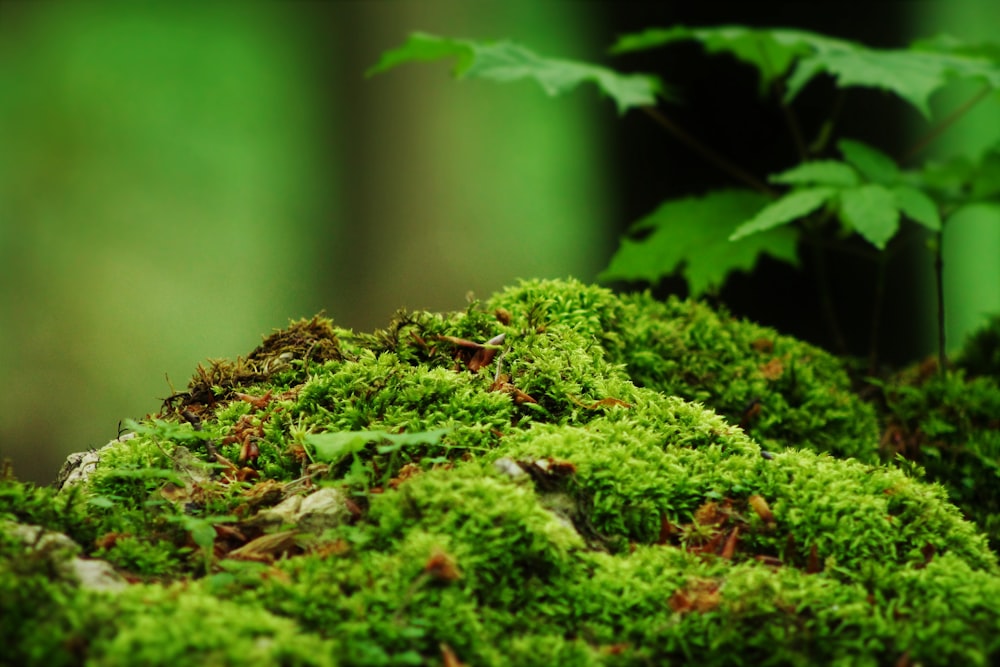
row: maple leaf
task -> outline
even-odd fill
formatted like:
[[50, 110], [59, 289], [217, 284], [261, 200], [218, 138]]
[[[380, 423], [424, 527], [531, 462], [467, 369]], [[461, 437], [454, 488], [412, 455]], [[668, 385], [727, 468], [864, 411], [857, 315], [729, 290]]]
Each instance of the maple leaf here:
[[862, 142], [844, 139], [837, 144], [846, 161], [828, 160], [806, 162], [786, 171], [769, 177], [769, 182], [792, 185], [792, 189], [757, 212], [753, 217], [737, 227], [730, 238], [734, 240], [787, 225], [812, 213], [822, 206], [828, 206], [837, 213], [845, 228], [854, 231], [881, 250], [898, 231], [902, 215], [933, 231], [941, 230], [941, 220], [937, 205], [927, 194], [905, 182], [896, 162], [886, 154]]
[[830, 74], [838, 88], [865, 87], [889, 91], [915, 107], [924, 117], [930, 117], [929, 97], [956, 78], [978, 80], [993, 88], [1000, 88], [1000, 68], [997, 64], [996, 48], [968, 46], [954, 40], [920, 42], [903, 49], [873, 49], [856, 42], [832, 38], [803, 30], [775, 29], [756, 29], [739, 26], [710, 27], [693, 29], [682, 26], [655, 28], [621, 37], [611, 51], [618, 53], [660, 47], [680, 40], [696, 40], [710, 53], [727, 53], [760, 71], [762, 91], [787, 73], [785, 100], [791, 102], [807, 84], [820, 74]]
[[383, 53], [378, 63], [365, 72], [367, 77], [409, 62], [430, 61], [453, 57], [457, 60], [453, 71], [455, 78], [472, 77], [504, 82], [526, 79], [535, 81], [550, 96], [568, 93], [584, 82], [593, 83], [604, 94], [613, 99], [620, 115], [630, 108], [655, 105], [658, 96], [667, 96], [666, 88], [656, 77], [645, 74], [622, 74], [608, 68], [569, 60], [545, 58], [523, 46], [509, 41], [492, 42], [444, 38], [422, 33], [412, 33], [403, 45]]
[[623, 238], [607, 269], [598, 277], [602, 280], [643, 280], [652, 283], [677, 271], [688, 281], [692, 296], [698, 296], [721, 284], [732, 271], [751, 270], [763, 253], [792, 264], [797, 264], [796, 237], [792, 229], [778, 229], [734, 244], [728, 240], [736, 225], [751, 217], [770, 201], [766, 196], [749, 190], [732, 189], [714, 191], [702, 197], [691, 197], [664, 202], [653, 212], [633, 224], [630, 234], [649, 232], [644, 238]]

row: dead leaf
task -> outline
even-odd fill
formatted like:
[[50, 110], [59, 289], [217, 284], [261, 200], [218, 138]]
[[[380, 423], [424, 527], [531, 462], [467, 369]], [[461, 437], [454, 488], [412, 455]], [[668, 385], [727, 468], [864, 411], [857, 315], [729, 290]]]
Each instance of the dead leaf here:
[[694, 517], [695, 522], [701, 525], [710, 525], [718, 523], [724, 519], [724, 515], [720, 511], [718, 503], [714, 501], [708, 501], [696, 510]]
[[430, 556], [424, 568], [425, 572], [437, 581], [449, 583], [457, 580], [461, 578], [461, 574], [456, 565], [454, 558], [442, 550], [436, 549]]
[[505, 374], [501, 374], [497, 378], [490, 386], [489, 391], [499, 391], [511, 395], [516, 405], [520, 405], [526, 403], [537, 403], [537, 400], [519, 389], [509, 382], [509, 376]]
[[772, 381], [777, 380], [783, 374], [784, 368], [782, 360], [778, 357], [774, 357], [759, 368], [760, 371], [765, 378]]
[[748, 498], [748, 502], [753, 509], [763, 522], [764, 521], [769, 527], [773, 527], [774, 523], [774, 516], [765, 499], [760, 494], [753, 494]]
[[453, 650], [445, 643], [440, 643], [440, 649], [442, 653], [443, 667], [467, 667], [465, 663], [461, 662], [457, 657]]
[[926, 543], [924, 547], [921, 548], [921, 553], [924, 558], [923, 562], [915, 565], [914, 569], [923, 569], [931, 562], [937, 550], [935, 546], [930, 543]]
[[822, 566], [819, 560], [817, 546], [813, 543], [807, 561], [806, 572], [810, 574], [817, 573], [822, 571]]
[[735, 552], [739, 534], [739, 526], [735, 526], [727, 538], [721, 553], [721, 557], [726, 560], [732, 560]]
[[272, 399], [272, 391], [268, 390], [264, 395], [256, 397], [247, 394], [236, 392], [235, 397], [250, 404], [250, 405], [256, 409], [263, 409]]
[[243, 560], [270, 563], [280, 556], [289, 554], [299, 549], [296, 540], [298, 530], [289, 530], [263, 535], [230, 552], [227, 557]]
[[622, 407], [631, 409], [632, 405], [622, 400], [611, 397], [607, 397], [591, 403], [585, 403], [574, 397], [569, 397], [578, 405], [589, 410], [595, 410], [599, 408]]
[[720, 604], [720, 583], [715, 581], [698, 579], [689, 583], [687, 587], [676, 591], [667, 602], [672, 611], [680, 613], [696, 612], [703, 613], [714, 609]]
[[774, 556], [764, 555], [755, 555], [754, 558], [759, 562], [765, 565], [774, 567], [778, 567], [783, 566], [783, 561], [779, 558]]
[[673, 535], [679, 531], [670, 521], [666, 515], [661, 516], [661, 526], [658, 538], [656, 544], [662, 545], [668, 543], [672, 535]]
[[478, 350], [466, 364], [468, 370], [474, 373], [487, 366], [491, 363], [496, 354], [497, 350], [490, 348], [482, 348]]
[[395, 477], [389, 481], [389, 485], [392, 489], [396, 489], [404, 482], [422, 472], [421, 467], [417, 464], [410, 462], [401, 467], [399, 471]]

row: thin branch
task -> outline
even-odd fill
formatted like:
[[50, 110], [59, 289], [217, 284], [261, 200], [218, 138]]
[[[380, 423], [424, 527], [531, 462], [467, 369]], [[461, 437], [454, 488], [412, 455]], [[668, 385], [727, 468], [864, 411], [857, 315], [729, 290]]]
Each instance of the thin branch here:
[[772, 197], [776, 197], [777, 193], [764, 183], [742, 168], [729, 160], [688, 133], [652, 106], [644, 106], [640, 108], [663, 128], [680, 141], [717, 168], [758, 191]]
[[994, 90], [990, 86], [984, 86], [977, 94], [965, 102], [932, 128], [911, 147], [901, 158], [900, 163], [912, 158], [937, 138], [969, 111], [979, 102], [984, 99]]
[[937, 299], [938, 354], [939, 373], [944, 375], [946, 366], [945, 339], [945, 310], [943, 276], [943, 251], [942, 247], [943, 233], [938, 231], [936, 242], [933, 246], [934, 256], [934, 267], [936, 283]]
[[845, 355], [848, 351], [846, 340], [841, 329], [832, 298], [832, 293], [829, 274], [824, 249], [820, 243], [811, 244], [814, 257], [822, 313], [832, 337], [835, 350], [838, 354]]
[[877, 374], [878, 358], [878, 347], [883, 310], [887, 267], [887, 256], [881, 255], [877, 265], [877, 273], [871, 323], [868, 364], [870, 374], [874, 376]]
[[833, 107], [829, 116], [822, 125], [816, 137], [808, 148], [808, 154], [817, 155], [823, 152], [831, 137], [845, 105], [847, 93], [846, 89], [841, 89], [838, 93], [834, 100]]
[[809, 157], [799, 123], [790, 105], [784, 102], [784, 96], [778, 91], [781, 101], [780, 105], [796, 147], [797, 152], [801, 161], [805, 161]]
[[[771, 87], [777, 102], [783, 113], [800, 161], [804, 161], [809, 157], [800, 126], [794, 112], [785, 99], [786, 90], [783, 79], [779, 76], [775, 76]], [[759, 48], [759, 53], [767, 69], [769, 74], [773, 71], [772, 64], [761, 42]]]

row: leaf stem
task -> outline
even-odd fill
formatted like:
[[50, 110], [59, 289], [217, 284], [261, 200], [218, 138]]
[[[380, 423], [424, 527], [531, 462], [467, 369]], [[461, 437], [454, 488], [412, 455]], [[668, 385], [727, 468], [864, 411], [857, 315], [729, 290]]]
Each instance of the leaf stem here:
[[808, 154], [800, 126], [793, 110], [785, 98], [786, 90], [783, 79], [779, 76], [775, 76], [773, 65], [768, 56], [767, 52], [762, 43], [758, 43], [759, 53], [766, 68], [766, 74], [773, 77], [772, 89], [776, 100], [782, 111], [800, 161], [808, 160]]
[[885, 294], [887, 258], [886, 253], [880, 253], [878, 262], [872, 313], [868, 363], [870, 375], [875, 376], [877, 372], [878, 362], [878, 347]]
[[658, 124], [665, 129], [672, 135], [707, 161], [722, 171], [762, 193], [775, 198], [778, 194], [764, 183], [742, 168], [720, 154], [691, 135], [652, 106], [639, 107]]
[[937, 297], [938, 359], [939, 372], [942, 376], [945, 372], [946, 357], [945, 350], [945, 310], [943, 276], [943, 232], [938, 231], [936, 241], [933, 245], [934, 257], [934, 266]]
[[989, 95], [993, 89], [985, 85], [978, 93], [961, 105], [926, 133], [901, 157], [900, 162], [906, 161], [912, 158], [967, 113], [979, 102]]
[[817, 155], [823, 152], [831, 137], [845, 105], [847, 90], [841, 89], [835, 97], [830, 115], [822, 124], [816, 136], [808, 148], [809, 155]]
[[832, 335], [835, 349], [841, 355], [847, 355], [847, 344], [840, 326], [832, 298], [832, 292], [829, 271], [823, 246], [819, 243], [811, 243], [815, 263], [821, 307], [824, 319]]

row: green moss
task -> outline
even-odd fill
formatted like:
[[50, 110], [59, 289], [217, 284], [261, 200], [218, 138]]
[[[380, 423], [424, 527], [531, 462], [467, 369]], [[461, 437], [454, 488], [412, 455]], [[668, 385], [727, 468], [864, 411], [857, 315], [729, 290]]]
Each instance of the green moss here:
[[966, 340], [956, 362], [971, 376], [988, 375], [1000, 380], [1000, 314], [995, 314], [984, 325], [972, 333]]
[[220, 665], [248, 664], [279, 667], [329, 667], [335, 664], [335, 647], [333, 643], [302, 632], [288, 619], [279, 617], [257, 607], [236, 604], [203, 593], [197, 586], [135, 586], [112, 600], [97, 601], [90, 613], [102, 623], [88, 642], [88, 663], [112, 666], [143, 665], [173, 667], [179, 664]]
[[[117, 594], [93, 592], [59, 574], [58, 556], [31, 558], [31, 548], [8, 537], [1, 544], [6, 562], [23, 561], [16, 578], [0, 568], [0, 589], [14, 592], [24, 576], [27, 594], [4, 599], [3, 634], [24, 664], [291, 664], [399, 665], [468, 663], [480, 665], [807, 664], [988, 664], [1000, 657], [1000, 569], [983, 536], [948, 502], [943, 489], [874, 462], [873, 413], [854, 398], [838, 362], [814, 348], [690, 303], [623, 296], [572, 281], [531, 281], [456, 313], [398, 313], [386, 329], [358, 335], [316, 317], [274, 334], [245, 360], [199, 369], [188, 391], [169, 400], [160, 416], [136, 425], [136, 436], [103, 449], [96, 472], [60, 494], [11, 486], [6, 516], [75, 531], [77, 553], [107, 559], [137, 583]], [[752, 419], [741, 408], [755, 398], [761, 409]], [[23, 610], [37, 594], [41, 611]]]
[[636, 384], [705, 404], [745, 430], [767, 448], [804, 447], [868, 461], [877, 460], [878, 427], [873, 410], [854, 395], [842, 364], [828, 353], [770, 329], [717, 312], [700, 303], [672, 298], [662, 303], [645, 294], [616, 297], [606, 290], [569, 281], [531, 281], [503, 292], [490, 301], [490, 306], [524, 312], [528, 326], [564, 325], [584, 333], [600, 343], [610, 363], [623, 364], [628, 375]]
[[993, 377], [985, 376], [967, 379], [962, 371], [924, 374], [912, 370], [881, 386], [885, 427], [884, 447], [888, 455], [899, 455], [922, 466], [928, 478], [943, 485], [952, 501], [986, 532], [994, 548], [1000, 547], [1000, 385]]

